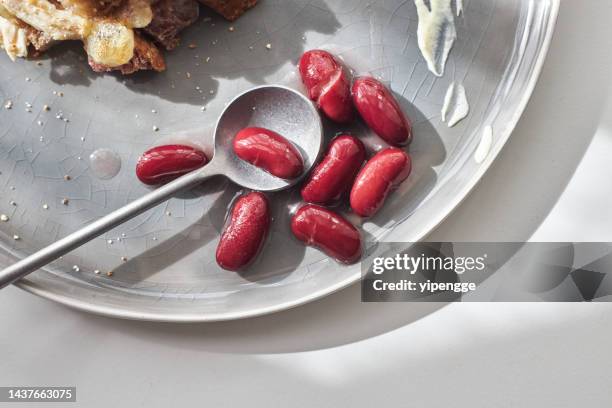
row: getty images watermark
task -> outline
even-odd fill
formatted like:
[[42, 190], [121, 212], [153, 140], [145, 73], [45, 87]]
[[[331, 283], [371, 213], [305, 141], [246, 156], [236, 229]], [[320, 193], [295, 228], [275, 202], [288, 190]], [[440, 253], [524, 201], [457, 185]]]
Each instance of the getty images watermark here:
[[362, 263], [362, 301], [367, 302], [448, 301], [605, 301], [612, 299], [612, 269], [612, 243], [443, 243], [384, 243], [372, 244], [368, 249], [366, 258]]
[[419, 281], [413, 279], [418, 274], [427, 274], [436, 273], [440, 271], [453, 272], [460, 275], [468, 272], [485, 271], [487, 254], [479, 257], [473, 257], [427, 256], [423, 253], [414, 256], [404, 253], [389, 257], [374, 257], [371, 271], [373, 275], [380, 275], [392, 271], [402, 271], [409, 279], [400, 279], [396, 281], [387, 281], [380, 276], [372, 282], [373, 288], [378, 291], [408, 291], [431, 294], [441, 291], [450, 291], [458, 293], [466, 293], [476, 289], [476, 282], [442, 282], [429, 280]]

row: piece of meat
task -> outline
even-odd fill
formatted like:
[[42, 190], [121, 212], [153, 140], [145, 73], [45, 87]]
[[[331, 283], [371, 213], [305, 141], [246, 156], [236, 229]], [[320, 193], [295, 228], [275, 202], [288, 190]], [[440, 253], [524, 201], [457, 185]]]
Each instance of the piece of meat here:
[[141, 70], [154, 70], [160, 72], [165, 70], [166, 68], [164, 57], [157, 47], [151, 42], [145, 39], [137, 33], [135, 33], [135, 41], [134, 56], [129, 63], [116, 67], [110, 67], [99, 64], [89, 60], [89, 64], [95, 72], [100, 72], [119, 71], [125, 75], [131, 74]]
[[199, 18], [199, 6], [196, 0], [159, 0], [152, 4], [153, 12], [153, 21], [143, 30], [152, 37], [167, 50], [171, 50], [175, 48], [179, 45], [179, 34], [182, 30], [191, 25]]
[[257, 0], [198, 0], [203, 4], [211, 8], [232, 22], [238, 18], [248, 10], [257, 4]]

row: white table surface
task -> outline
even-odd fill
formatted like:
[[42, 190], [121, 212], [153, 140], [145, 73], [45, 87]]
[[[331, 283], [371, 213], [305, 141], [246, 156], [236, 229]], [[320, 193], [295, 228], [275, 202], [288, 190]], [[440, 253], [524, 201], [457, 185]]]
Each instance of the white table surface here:
[[[237, 406], [362, 407], [387, 405], [407, 407], [612, 407], [612, 304], [361, 304], [357, 285], [315, 303], [275, 315], [237, 322], [195, 325], [155, 324], [114, 320], [78, 312], [11, 288], [0, 293], [0, 385], [77, 385], [78, 403], [70, 406], [104, 407], [125, 406], [161, 407], [182, 406], [233, 407]], [[612, 241], [612, 39], [612, 2], [608, 0], [564, 0], [556, 36], [539, 85], [520, 124], [501, 156], [471, 196], [431, 237], [435, 240], [487, 240]]]

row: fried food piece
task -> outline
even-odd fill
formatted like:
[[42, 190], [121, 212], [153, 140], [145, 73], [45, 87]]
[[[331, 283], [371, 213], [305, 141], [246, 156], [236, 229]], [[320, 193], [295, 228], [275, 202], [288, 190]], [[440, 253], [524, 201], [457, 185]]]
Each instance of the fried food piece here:
[[0, 3], [8, 13], [32, 27], [38, 30], [46, 33], [55, 40], [67, 40], [84, 39], [89, 33], [91, 29], [91, 21], [68, 10], [59, 9], [53, 4], [46, 0], [0, 0]]
[[49, 0], [60, 6], [60, 8], [72, 11], [80, 15], [86, 16], [90, 18], [97, 17], [103, 17], [108, 16], [118, 7], [126, 3], [126, 0]]
[[95, 72], [100, 72], [119, 71], [126, 76], [140, 70], [154, 70], [160, 72], [166, 69], [164, 58], [161, 52], [154, 44], [147, 40], [137, 33], [134, 34], [134, 51], [133, 56], [129, 62], [120, 66], [108, 66], [97, 63], [90, 59], [89, 64]]
[[[120, 66], [129, 62], [134, 54], [134, 37], [133, 28], [140, 28], [146, 26], [152, 21], [153, 15], [149, 0], [59, 0], [55, 3], [45, 0], [0, 0], [0, 3], [8, 13], [54, 40], [80, 39], [85, 43], [85, 47], [91, 59], [99, 64], [110, 66]], [[98, 16], [99, 12], [98, 6], [104, 7], [105, 12], [113, 12], [107, 16]]]
[[10, 19], [0, 17], [0, 42], [8, 55], [14, 62], [17, 57], [26, 57], [28, 54], [28, 48], [27, 31]]
[[[158, 48], [139, 33], [145, 33], [164, 48], [171, 50], [179, 44], [179, 33], [197, 20], [200, 11], [197, 0], [0, 0], [0, 44], [12, 59], [38, 54], [56, 42], [66, 40], [82, 40], [92, 68], [97, 71], [117, 70], [127, 74], [143, 69], [165, 70], [165, 62]], [[258, 0], [198, 0], [203, 4], [210, 7], [230, 20], [234, 20], [255, 4]]]

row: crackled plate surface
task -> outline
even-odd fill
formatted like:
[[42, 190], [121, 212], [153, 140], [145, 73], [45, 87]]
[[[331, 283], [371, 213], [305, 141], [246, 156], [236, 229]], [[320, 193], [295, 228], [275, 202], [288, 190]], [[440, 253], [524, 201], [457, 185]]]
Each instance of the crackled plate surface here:
[[[258, 84], [275, 83], [296, 86], [295, 63], [305, 49], [330, 47], [357, 64], [356, 71], [367, 71], [388, 82], [415, 123], [414, 172], [381, 213], [362, 225], [368, 240], [415, 241], [422, 238], [451, 212], [482, 176], [511, 133], [533, 89], [551, 37], [558, 9], [558, 0], [465, 0], [463, 16], [457, 18], [458, 39], [442, 79], [430, 74], [416, 44], [417, 16], [412, 0], [261, 0], [261, 4], [232, 26], [212, 14], [185, 33], [182, 47], [168, 56], [169, 70], [162, 74], [146, 73], [127, 78], [91, 73], [78, 46], [57, 47], [38, 64], [30, 61], [11, 62], [4, 55], [0, 59], [0, 99], [13, 102], [12, 109], [0, 109], [0, 212], [10, 219], [0, 223], [0, 266], [4, 266], [148, 192], [136, 179], [133, 171], [139, 153], [180, 133], [194, 143], [210, 146], [212, 128], [225, 103], [240, 92]], [[359, 266], [340, 266], [317, 251], [305, 248], [289, 237], [289, 212], [299, 201], [296, 192], [273, 195], [274, 221], [272, 236], [259, 262], [246, 274], [225, 272], [215, 265], [214, 252], [228, 207], [239, 190], [221, 180], [214, 180], [199, 188], [143, 215], [18, 283], [22, 288], [69, 305], [97, 313], [127, 318], [172, 321], [207, 321], [239, 318], [278, 311], [328, 294], [360, 279]], [[447, 88], [454, 80], [465, 84], [472, 110], [468, 118], [451, 130], [441, 121], [440, 112]], [[121, 159], [121, 171], [110, 180], [97, 177], [88, 159], [91, 153], [102, 148], [112, 149]], [[494, 128], [494, 140], [489, 156], [479, 165], [473, 156], [486, 125]], [[364, 133], [364, 128], [342, 129], [328, 128], [329, 138], [341, 129]]]

